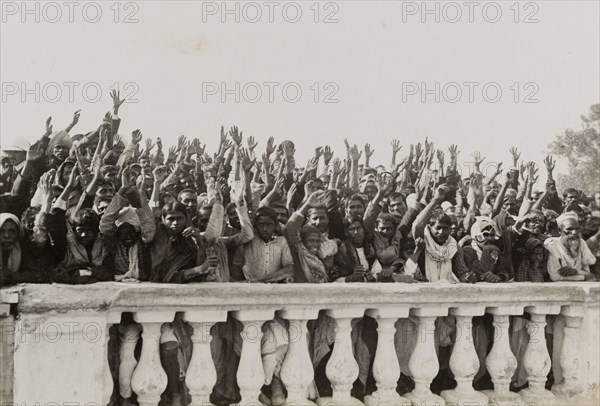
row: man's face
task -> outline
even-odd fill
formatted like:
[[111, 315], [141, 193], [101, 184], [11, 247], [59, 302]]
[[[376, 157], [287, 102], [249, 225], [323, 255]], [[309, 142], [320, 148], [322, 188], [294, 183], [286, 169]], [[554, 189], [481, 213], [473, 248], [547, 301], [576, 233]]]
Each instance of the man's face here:
[[542, 246], [538, 246], [534, 249], [531, 260], [534, 266], [535, 265], [539, 265], [543, 262], [544, 258], [544, 249]]
[[113, 146], [112, 150], [115, 154], [120, 155], [123, 153], [125, 147], [123, 146], [125, 145], [119, 142]]
[[124, 246], [128, 248], [133, 247], [137, 241], [138, 237], [138, 234], [134, 227], [130, 224], [122, 224], [117, 230], [117, 240]]
[[114, 196], [114, 187], [111, 185], [106, 184], [99, 187], [96, 192], [96, 197], [100, 198], [101, 199], [112, 199]]
[[561, 238], [564, 242], [567, 241], [579, 240], [581, 237], [581, 232], [579, 222], [573, 219], [567, 219], [562, 223], [560, 228], [561, 232]]
[[353, 215], [363, 216], [365, 211], [365, 208], [363, 204], [360, 200], [350, 200], [348, 204], [348, 217], [355, 216]]
[[289, 219], [288, 212], [285, 208], [281, 207], [277, 207], [273, 209], [277, 214], [277, 220], [279, 224], [285, 225]]
[[393, 223], [389, 221], [379, 221], [377, 224], [377, 231], [385, 238], [390, 242], [393, 238], [395, 234], [395, 228]]
[[74, 167], [73, 165], [64, 165], [63, 167], [61, 179], [63, 185], [67, 185], [69, 178]]
[[311, 254], [316, 255], [318, 254], [318, 252], [320, 244], [320, 234], [316, 233], [312, 233], [305, 236], [305, 237], [302, 241], [303, 244]]
[[567, 206], [572, 203], [576, 202], [578, 199], [578, 195], [574, 192], [568, 192], [565, 198], [565, 202]]
[[513, 214], [516, 209], [516, 200], [514, 197], [510, 196], [508, 196], [503, 204], [502, 208], [506, 211], [512, 214]]
[[366, 185], [365, 190], [365, 194], [368, 196], [369, 200], [373, 200], [377, 193], [377, 187], [376, 187], [374, 182], [371, 181]]
[[400, 197], [390, 200], [389, 207], [390, 212], [392, 213], [396, 213], [402, 216], [405, 214], [406, 210], [406, 206]]
[[82, 245], [87, 248], [91, 247], [94, 243], [98, 234], [98, 230], [88, 225], [82, 225], [80, 226], [76, 226], [74, 230], [77, 241]]
[[326, 233], [328, 230], [328, 225], [329, 221], [327, 213], [324, 209], [320, 209], [311, 209], [308, 216], [308, 223], [318, 228], [321, 233]]
[[109, 182], [114, 183], [117, 181], [118, 173], [118, 171], [116, 170], [110, 169], [112, 170], [107, 170], [105, 174], [104, 175], [104, 179]]
[[352, 223], [348, 226], [347, 233], [347, 237], [350, 238], [353, 243], [356, 247], [362, 247], [364, 243], [365, 233], [364, 228], [360, 222], [357, 221]]
[[69, 149], [70, 148], [65, 145], [56, 145], [53, 150], [53, 154], [58, 160], [62, 162], [63, 161], [68, 157]]
[[19, 230], [17, 225], [12, 221], [5, 221], [0, 230], [0, 242], [3, 249], [7, 250], [12, 248], [16, 243], [18, 239], [19, 235]]
[[231, 208], [227, 213], [227, 215], [229, 226], [235, 229], [240, 229], [241, 225], [238, 214], [235, 208]]
[[545, 228], [545, 219], [542, 215], [536, 214], [534, 214], [529, 217], [529, 227], [533, 235], [538, 235], [544, 232]]
[[187, 188], [191, 189], [194, 188], [194, 183], [192, 178], [188, 176], [184, 177], [179, 179], [179, 185], [181, 189], [185, 189]]
[[258, 235], [262, 240], [266, 242], [270, 240], [275, 230], [276, 225], [274, 220], [269, 217], [265, 216], [259, 216], [255, 222], [255, 227]]
[[203, 208], [199, 211], [197, 218], [198, 228], [199, 226], [200, 231], [202, 232], [206, 231], [210, 218], [212, 211], [211, 209]]
[[594, 195], [594, 201], [597, 209], [600, 209], [600, 192], [596, 192]]
[[97, 204], [96, 205], [96, 210], [99, 215], [103, 215], [109, 205], [111, 201], [112, 197], [109, 199], [99, 199]]
[[33, 227], [33, 231], [31, 236], [31, 240], [35, 243], [39, 245], [43, 245], [44, 244], [49, 240], [49, 236], [47, 227], [43, 225], [39, 224], [41, 225], [34, 225]]
[[149, 168], [150, 167], [150, 163], [149, 159], [143, 158], [142, 157], [139, 161], [139, 162], [143, 169]]
[[437, 221], [430, 227], [431, 231], [431, 234], [434, 240], [437, 244], [442, 245], [447, 241], [450, 234], [450, 227], [446, 224]]
[[190, 192], [185, 192], [180, 195], [179, 199], [180, 203], [181, 203], [186, 206], [188, 213], [193, 215], [196, 211], [198, 203], [197, 202], [197, 197], [194, 193]]
[[164, 225], [168, 227], [172, 231], [176, 234], [181, 234], [186, 226], [186, 216], [182, 213], [178, 211], [175, 211], [166, 213], [163, 217], [163, 221]]
[[497, 195], [499, 191], [499, 184], [495, 181], [493, 181], [490, 185], [490, 190], [496, 193], [495, 194], [497, 197]]

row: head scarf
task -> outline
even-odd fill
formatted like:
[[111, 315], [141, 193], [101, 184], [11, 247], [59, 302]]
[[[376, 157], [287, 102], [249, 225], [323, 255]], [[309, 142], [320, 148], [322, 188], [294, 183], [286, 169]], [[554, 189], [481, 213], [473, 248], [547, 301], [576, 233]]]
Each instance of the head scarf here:
[[493, 220], [488, 217], [478, 216], [475, 221], [471, 228], [471, 236], [473, 239], [480, 240], [483, 235], [484, 230], [490, 227], [496, 232], [496, 224]]
[[139, 217], [135, 208], [131, 207], [125, 207], [119, 212], [119, 216], [115, 223], [116, 226], [119, 227], [125, 224], [129, 224], [135, 228], [136, 232], [141, 232], [141, 225]]
[[[8, 254], [9, 256], [7, 266], [9, 272], [14, 273], [19, 271], [21, 262], [21, 249], [19, 241], [17, 241], [10, 250]], [[11, 221], [16, 224], [19, 230], [19, 238], [22, 238], [24, 234], [24, 231], [20, 221], [15, 215], [8, 213], [0, 213], [0, 229], [7, 221]], [[2, 255], [1, 250], [0, 251], [0, 255]]]
[[566, 212], [562, 214], [561, 214], [556, 220], [559, 227], [560, 228], [564, 222], [565, 222], [570, 219], [574, 220], [578, 223], [578, 217], [577, 213], [573, 212]]
[[56, 132], [51, 135], [50, 141], [47, 148], [46, 154], [50, 159], [54, 154], [54, 148], [57, 146], [65, 146], [70, 149], [72, 147], [73, 143], [68, 133], [64, 130], [59, 130], [61, 131]]

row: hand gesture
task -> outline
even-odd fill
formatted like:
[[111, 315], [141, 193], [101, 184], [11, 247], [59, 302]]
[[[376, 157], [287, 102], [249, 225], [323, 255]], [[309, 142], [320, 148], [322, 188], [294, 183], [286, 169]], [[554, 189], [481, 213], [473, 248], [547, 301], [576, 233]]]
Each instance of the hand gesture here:
[[513, 161], [513, 166], [515, 166], [516, 167], [519, 160], [521, 156], [516, 147], [512, 146], [509, 150], [510, 154], [511, 153]]
[[230, 149], [233, 145], [234, 144], [230, 141], [228, 140], [224, 140], [226, 141], [222, 143], [220, 147], [219, 155], [224, 156], [225, 152]]
[[287, 140], [282, 143], [282, 148], [284, 153], [286, 157], [291, 157], [294, 155], [295, 151], [295, 146], [293, 142]]
[[306, 201], [306, 205], [313, 207], [318, 206], [323, 204], [323, 201], [324, 191], [318, 190], [320, 191], [311, 192], [308, 197]]
[[365, 274], [366, 271], [362, 265], [358, 265], [354, 267], [353, 275], [352, 276], [352, 280], [356, 281], [360, 281], [364, 280]]
[[55, 177], [56, 171], [55, 169], [51, 169], [43, 174], [39, 181], [38, 185], [37, 185], [41, 192], [42, 193], [49, 193], [52, 189], [52, 185]]
[[402, 147], [400, 144], [399, 140], [396, 139], [391, 142], [391, 143], [393, 154], [395, 155], [400, 151]]
[[362, 151], [359, 151], [358, 146], [356, 145], [354, 145], [349, 149], [350, 157], [353, 161], [358, 161], [362, 155]]
[[417, 161], [417, 163], [420, 157], [423, 153], [422, 147], [421, 143], [417, 143], [417, 144], [415, 147], [415, 156]]
[[152, 171], [155, 182], [157, 182], [161, 184], [165, 181], [168, 175], [167, 174], [167, 167], [164, 165], [160, 165], [162, 166], [158, 166]]
[[45, 152], [45, 150], [40, 146], [41, 145], [37, 142], [30, 146], [27, 153], [26, 158], [28, 162], [34, 162], [39, 160], [44, 156]]
[[71, 126], [75, 126], [78, 122], [80, 117], [80, 114], [81, 110], [76, 110], [78, 111], [75, 111], [72, 121]]
[[267, 142], [266, 150], [267, 158], [275, 151], [274, 141], [274, 137], [270, 137]]
[[458, 155], [460, 152], [458, 149], [457, 145], [454, 145], [454, 144], [449, 147], [449, 151], [451, 159], [454, 163], [457, 159]]
[[248, 152], [245, 148], [239, 148], [238, 153], [238, 155], [242, 169], [246, 172], [248, 172], [253, 166], [256, 161], [251, 159]]
[[318, 166], [319, 158], [317, 157], [314, 157], [310, 158], [307, 164], [307, 166], [305, 170], [307, 172], [316, 170]]
[[232, 126], [229, 132], [229, 133], [234, 142], [239, 146], [241, 145], [243, 137], [241, 131], [240, 133], [237, 126]]
[[47, 117], [49, 118], [46, 121], [46, 125], [45, 123], [46, 128], [45, 132], [45, 136], [50, 136], [52, 133], [53, 127], [51, 124], [51, 117]]
[[177, 147], [177, 151], [181, 151], [182, 148], [186, 145], [187, 141], [186, 136], [184, 135], [180, 135], [178, 138]]
[[150, 153], [152, 149], [153, 149], [155, 145], [150, 138], [149, 138], [145, 140], [145, 151], [148, 153]]
[[138, 144], [142, 139], [142, 134], [140, 130], [139, 129], [132, 131], [132, 143], [134, 144]]
[[326, 145], [323, 149], [323, 153], [325, 165], [328, 165], [331, 160], [332, 159], [334, 154], [330, 146]]
[[297, 191], [297, 187], [296, 183], [293, 183], [288, 190], [287, 195], [287, 199], [288, 207], [291, 203], [293, 198]]
[[113, 101], [113, 110], [114, 114], [118, 114], [119, 107], [123, 104], [125, 100], [121, 100], [120, 97], [120, 91], [116, 90], [112, 89], [114, 90], [111, 90], [110, 95]]
[[341, 160], [338, 158], [336, 158], [333, 162], [332, 169], [332, 173], [335, 175], [339, 175], [341, 171]]
[[283, 177], [279, 177], [275, 182], [274, 188], [273, 188], [275, 192], [279, 195], [282, 195], [283, 193], [284, 183], [285, 179]]
[[439, 163], [440, 169], [442, 169], [444, 165], [444, 152], [441, 150], [437, 150], [437, 158]]
[[503, 163], [501, 162], [499, 162], [496, 167], [496, 169], [495, 176], [493, 177], [500, 175], [502, 172], [502, 168], [501, 168]]
[[130, 166], [128, 166], [122, 171], [121, 178], [121, 184], [122, 188], [126, 188], [126, 189], [130, 188], [133, 184], [135, 180], [132, 180], [132, 172]]
[[368, 159], [373, 155], [374, 151], [371, 147], [369, 143], [366, 143], [365, 146], [365, 157]]
[[253, 136], [249, 136], [247, 139], [247, 143], [249, 151], [252, 152], [256, 148], [258, 144], [255, 140]]
[[478, 167], [485, 159], [485, 157], [482, 158], [480, 153], [479, 151], [475, 151], [472, 155], [474, 162], [475, 166]]
[[438, 186], [435, 192], [434, 197], [435, 200], [440, 202], [444, 200], [446, 196], [449, 191], [449, 188], [444, 184]]
[[77, 166], [75, 166], [71, 172], [69, 179], [66, 186], [65, 187], [66, 190], [71, 191], [76, 188], [79, 184], [80, 177], [79, 174], [79, 170]]
[[548, 172], [552, 172], [554, 170], [556, 161], [554, 160], [553, 159], [552, 155], [548, 155], [544, 160], [544, 163]]

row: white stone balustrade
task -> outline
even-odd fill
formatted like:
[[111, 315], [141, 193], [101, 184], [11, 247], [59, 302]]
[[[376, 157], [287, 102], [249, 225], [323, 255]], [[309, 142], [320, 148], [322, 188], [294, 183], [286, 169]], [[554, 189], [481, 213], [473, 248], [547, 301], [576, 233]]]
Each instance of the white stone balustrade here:
[[[83, 286], [51, 285], [26, 285], [2, 289], [2, 395], [4, 401], [16, 404], [106, 404], [115, 389], [108, 365], [108, 332], [111, 325], [116, 325], [120, 360], [117, 392], [124, 398], [136, 393], [140, 405], [157, 405], [167, 385], [167, 377], [160, 362], [159, 345], [162, 324], [171, 322], [177, 312], [183, 312], [184, 318], [194, 329], [192, 354], [186, 374], [186, 383], [192, 398], [192, 405], [207, 405], [216, 377], [211, 351], [211, 327], [231, 315], [243, 325], [240, 362], [236, 374], [242, 397], [241, 405], [260, 405], [258, 397], [265, 380], [261, 356], [261, 326], [276, 315], [289, 323], [289, 345], [280, 373], [288, 394], [287, 405], [340, 405], [363, 404], [349, 394], [359, 371], [353, 354], [352, 321], [367, 315], [376, 319], [378, 337], [372, 372], [378, 389], [364, 399], [366, 405], [481, 404], [506, 405], [527, 404], [598, 404], [600, 396], [600, 283], [530, 283], [455, 285], [414, 284], [338, 284], [308, 285], [206, 284], [172, 285], [144, 283], [133, 285], [110, 282]], [[333, 350], [325, 370], [334, 390], [331, 398], [312, 399], [308, 394], [314, 375], [308, 344], [307, 321], [316, 319], [320, 311], [325, 311], [337, 325]], [[431, 392], [430, 385], [439, 368], [435, 339], [435, 321], [440, 316], [447, 324], [454, 318], [458, 327], [449, 364], [458, 386], [438, 396]], [[401, 371], [394, 346], [395, 322], [410, 316], [417, 324], [418, 337], [406, 371], [416, 382], [415, 390], [400, 397], [396, 392], [396, 384]], [[493, 345], [484, 362], [495, 389], [481, 393], [473, 390], [473, 380], [480, 363], [474, 348], [471, 327], [472, 319], [486, 313], [493, 315]], [[530, 386], [517, 393], [509, 391], [518, 360], [511, 351], [509, 317], [525, 313], [532, 317], [528, 329], [530, 336], [522, 361]], [[546, 337], [546, 317], [554, 325], [553, 345], [549, 353]], [[548, 373], [552, 367], [555, 382], [551, 392], [545, 389]], [[122, 313], [131, 313], [136, 323], [120, 323]], [[136, 361], [133, 350], [142, 338], [140, 359]]]

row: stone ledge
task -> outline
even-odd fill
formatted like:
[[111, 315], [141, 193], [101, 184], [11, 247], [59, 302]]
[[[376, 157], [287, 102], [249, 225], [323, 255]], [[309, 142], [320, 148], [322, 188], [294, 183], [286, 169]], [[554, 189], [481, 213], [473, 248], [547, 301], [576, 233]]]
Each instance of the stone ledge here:
[[151, 308], [184, 310], [190, 307], [217, 308], [231, 310], [242, 310], [251, 306], [255, 308], [276, 308], [280, 310], [310, 307], [325, 309], [329, 307], [354, 306], [366, 309], [381, 307], [404, 305], [411, 308], [443, 305], [449, 308], [480, 303], [488, 307], [505, 305], [560, 304], [581, 304], [600, 301], [600, 282], [588, 282], [475, 284], [388, 284], [384, 283], [362, 284], [288, 284], [204, 283], [180, 285], [147, 283], [129, 284], [114, 282], [107, 282], [88, 285], [29, 284], [1, 289], [3, 303], [15, 303], [15, 295], [18, 294], [18, 313], [34, 313], [80, 311], [133, 311]]

